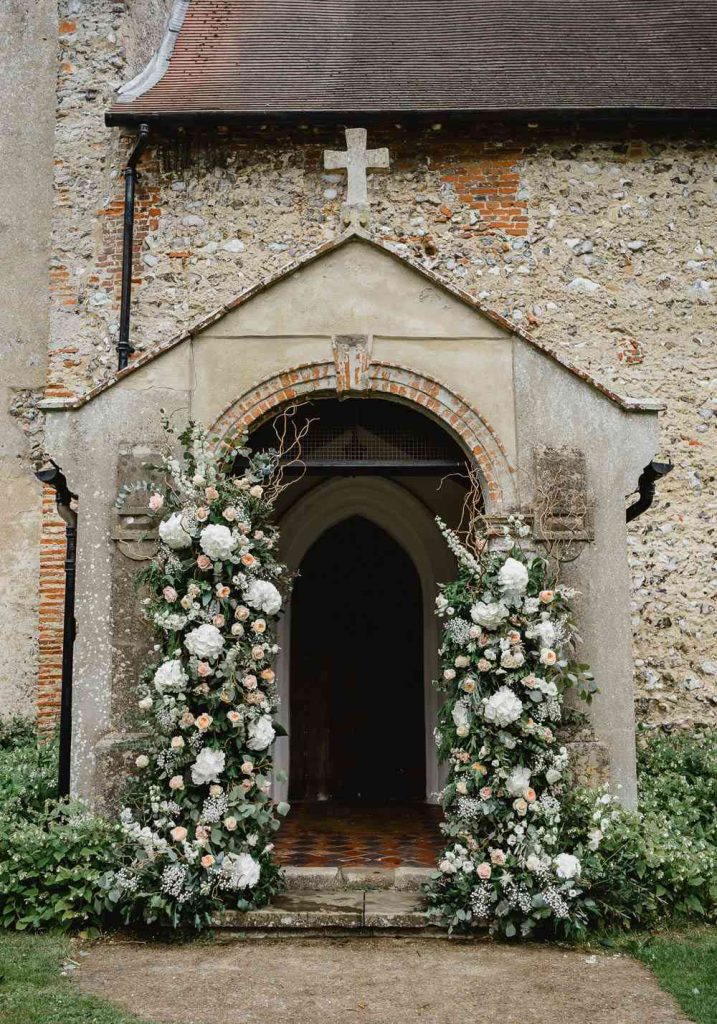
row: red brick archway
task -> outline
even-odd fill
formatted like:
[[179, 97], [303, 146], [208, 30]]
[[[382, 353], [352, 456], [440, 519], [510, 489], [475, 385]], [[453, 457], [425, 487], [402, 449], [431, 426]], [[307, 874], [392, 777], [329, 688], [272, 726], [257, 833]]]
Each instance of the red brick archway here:
[[[490, 424], [460, 396], [435, 379], [392, 364], [372, 362], [368, 371], [366, 385], [361, 394], [387, 396], [415, 406], [439, 422], [453, 435], [472, 458], [480, 477], [487, 513], [496, 514], [517, 508], [513, 470], [509, 463], [505, 449]], [[213, 427], [220, 441], [231, 444], [240, 435], [263, 420], [277, 408], [293, 401], [337, 393], [341, 386], [335, 362], [322, 362], [302, 365], [265, 379], [229, 405], [218, 418]]]

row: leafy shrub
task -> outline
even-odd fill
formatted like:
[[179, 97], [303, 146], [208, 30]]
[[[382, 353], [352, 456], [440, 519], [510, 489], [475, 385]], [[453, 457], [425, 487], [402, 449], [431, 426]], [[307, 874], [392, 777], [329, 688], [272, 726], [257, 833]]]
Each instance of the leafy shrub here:
[[89, 812], [82, 803], [57, 800], [57, 743], [53, 740], [40, 742], [34, 725], [20, 719], [0, 726], [0, 926], [22, 930], [100, 923], [101, 907], [98, 879], [114, 865], [119, 832], [117, 826]]
[[608, 794], [575, 788], [564, 808], [565, 842], [581, 847], [582, 881], [588, 885], [586, 906], [592, 928], [646, 928], [671, 917], [691, 917], [710, 921], [717, 915], [717, 825], [714, 811], [717, 794], [717, 729], [706, 733], [651, 737], [641, 746], [639, 754], [639, 805], [637, 813], [624, 810]]

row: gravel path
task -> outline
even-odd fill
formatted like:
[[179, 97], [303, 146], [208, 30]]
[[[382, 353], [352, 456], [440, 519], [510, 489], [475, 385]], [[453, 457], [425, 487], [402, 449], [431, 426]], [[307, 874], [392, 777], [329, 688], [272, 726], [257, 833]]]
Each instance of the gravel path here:
[[113, 940], [94, 945], [75, 976], [81, 987], [151, 1021], [201, 1024], [334, 1024], [345, 1021], [360, 1024], [622, 1024], [677, 1024], [688, 1020], [647, 970], [626, 955], [598, 955], [537, 945], [516, 947], [432, 938], [379, 937], [316, 938], [292, 937], [226, 937], [211, 944], [166, 945]]

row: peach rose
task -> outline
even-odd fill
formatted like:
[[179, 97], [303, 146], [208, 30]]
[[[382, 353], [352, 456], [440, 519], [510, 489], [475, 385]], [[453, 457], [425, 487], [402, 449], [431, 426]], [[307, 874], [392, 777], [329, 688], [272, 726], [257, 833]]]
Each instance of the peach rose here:
[[235, 522], [237, 515], [236, 509], [232, 507], [229, 507], [223, 510], [222, 515], [225, 520], [229, 522]]
[[204, 678], [209, 676], [213, 674], [213, 670], [211, 666], [206, 662], [202, 661], [197, 664], [197, 673], [199, 677]]
[[195, 837], [200, 844], [205, 844], [209, 837], [210, 833], [210, 829], [205, 826], [201, 825], [197, 825], [195, 829]]
[[242, 683], [245, 688], [249, 690], [254, 690], [257, 686], [257, 680], [256, 676], [252, 674], [248, 674], [248, 675], [244, 677]]
[[557, 655], [555, 651], [549, 648], [544, 648], [540, 653], [540, 661], [543, 665], [550, 666], [554, 665], [557, 660]]
[[261, 677], [264, 681], [268, 682], [272, 682], [275, 678], [275, 674], [273, 669], [269, 667], [266, 668], [261, 671]]
[[252, 660], [257, 661], [261, 661], [264, 657], [264, 647], [260, 645], [256, 645], [252, 648], [251, 655]]
[[266, 630], [266, 621], [261, 618], [254, 621], [251, 625], [252, 631], [258, 634], [263, 634]]
[[231, 695], [226, 691], [222, 691], [220, 695], [220, 700], [224, 703], [230, 703], [232, 699]]
[[170, 831], [171, 838], [176, 842], [183, 842], [187, 837], [187, 829], [182, 826], [177, 826]]
[[193, 715], [189, 710], [185, 710], [182, 715], [179, 721], [180, 726], [187, 728], [193, 725], [195, 720]]
[[212, 621], [213, 625], [219, 629], [223, 628], [225, 626], [226, 622], [225, 616], [221, 614], [218, 614], [213, 617]]
[[254, 764], [248, 761], [244, 761], [241, 766], [241, 772], [246, 775], [251, 775], [254, 770]]
[[209, 509], [203, 506], [196, 509], [196, 517], [198, 521], [203, 522], [207, 520], [209, 516]]
[[176, 735], [171, 738], [170, 744], [171, 748], [176, 750], [181, 749], [185, 746], [185, 742], [184, 738], [180, 735]]
[[216, 501], [219, 497], [219, 493], [216, 488], [210, 485], [205, 490], [205, 495], [207, 500], [211, 502]]
[[162, 593], [164, 598], [167, 602], [171, 603], [177, 600], [178, 594], [175, 588], [170, 586], [163, 587]]
[[500, 849], [494, 849], [490, 851], [490, 857], [491, 861], [494, 865], [501, 866], [505, 865], [506, 861], [506, 857], [504, 852]]
[[193, 603], [193, 598], [188, 594], [184, 595], [180, 602], [183, 609], [188, 610], [192, 607]]
[[516, 646], [521, 644], [522, 639], [520, 633], [516, 631], [510, 631], [507, 636], [509, 642], [512, 646]]
[[195, 723], [199, 731], [202, 732], [207, 731], [210, 727], [213, 721], [212, 716], [206, 713], [204, 713], [198, 716]]
[[249, 493], [251, 497], [257, 498], [261, 498], [263, 495], [263, 488], [259, 485], [255, 485], [250, 488]]
[[242, 622], [246, 621], [250, 615], [250, 610], [246, 606], [238, 605], [235, 610], [234, 613], [235, 618], [239, 621]]
[[539, 597], [540, 602], [544, 604], [550, 604], [554, 599], [554, 591], [550, 589], [547, 589], [540, 592]]
[[478, 669], [482, 672], [488, 672], [491, 668], [491, 664], [486, 658], [481, 658], [477, 664]]
[[480, 791], [480, 796], [482, 800], [489, 800], [492, 796], [492, 789], [489, 787], [483, 787]]
[[217, 797], [221, 795], [223, 791], [222, 786], [218, 784], [212, 784], [209, 789], [210, 796]]
[[213, 564], [211, 560], [208, 556], [204, 554], [200, 554], [196, 559], [196, 563], [198, 567], [201, 571], [207, 571], [211, 569]]
[[155, 492], [151, 494], [148, 504], [150, 509], [155, 512], [160, 510], [164, 504], [164, 497], [160, 494]]
[[184, 789], [184, 779], [182, 775], [174, 775], [169, 781], [169, 785], [170, 789], [176, 791]]
[[537, 796], [534, 789], [530, 787], [525, 790], [524, 795], [525, 800], [529, 803], [533, 803], [536, 800]]
[[454, 660], [454, 664], [456, 668], [466, 668], [470, 663], [470, 658], [464, 655], [458, 655]]
[[214, 864], [215, 858], [210, 854], [205, 854], [201, 859], [201, 865], [206, 869], [210, 869]]
[[526, 800], [522, 798], [519, 798], [514, 801], [512, 806], [518, 815], [522, 817], [526, 814], [528, 806]]
[[241, 722], [241, 715], [235, 710], [231, 710], [227, 713], [227, 717], [231, 724], [235, 726]]
[[491, 878], [492, 872], [491, 865], [487, 862], [483, 862], [478, 865], [477, 872], [478, 876], [483, 880], [487, 880]]
[[482, 763], [476, 762], [471, 765], [472, 770], [478, 774], [487, 774], [487, 769]]
[[238, 823], [236, 817], [231, 816], [224, 819], [224, 826], [228, 831], [232, 831], [236, 830]]
[[243, 636], [245, 631], [243, 626], [240, 622], [236, 622], [232, 624], [231, 631], [232, 635], [239, 637]]
[[242, 555], [240, 560], [243, 565], [248, 568], [254, 566], [256, 562], [256, 557], [249, 552]]

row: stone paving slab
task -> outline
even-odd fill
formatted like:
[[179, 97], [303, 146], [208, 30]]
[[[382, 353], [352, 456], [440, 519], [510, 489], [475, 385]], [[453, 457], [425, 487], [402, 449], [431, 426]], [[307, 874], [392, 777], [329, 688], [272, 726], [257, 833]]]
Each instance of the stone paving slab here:
[[540, 945], [508, 946], [485, 942], [431, 940], [412, 938], [308, 938], [302, 937], [235, 938], [227, 936], [219, 941], [181, 945], [123, 941], [120, 937], [94, 945], [73, 977], [84, 991], [106, 998], [152, 1024], [342, 1024], [355, 1021], [364, 1024], [665, 1024], [683, 1024], [687, 1019], [644, 967], [626, 956], [595, 954]]
[[337, 929], [384, 928], [423, 928], [427, 924], [421, 896], [418, 892], [381, 889], [368, 891], [355, 889], [325, 891], [306, 889], [286, 892], [276, 897], [269, 906], [259, 910], [244, 912], [225, 911], [216, 921], [216, 926], [225, 929], [289, 930], [323, 928]]
[[288, 891], [355, 889], [396, 889], [406, 891], [418, 891], [433, 873], [433, 868], [415, 867], [404, 867], [388, 868], [369, 864], [348, 867], [339, 865], [327, 866], [287, 866], [283, 868]]

